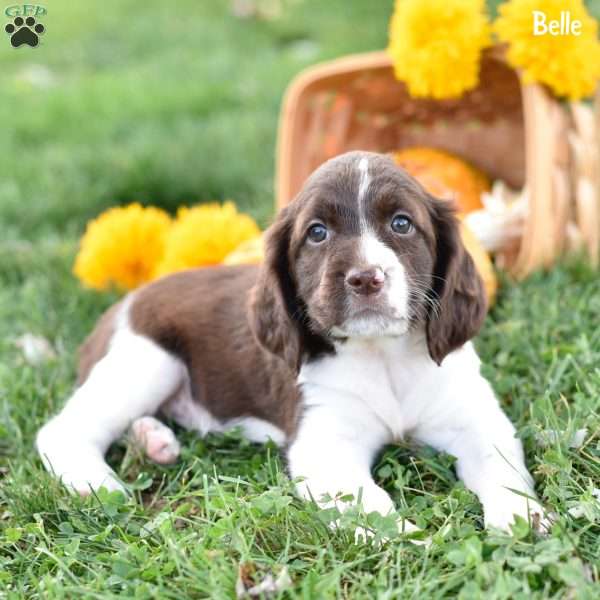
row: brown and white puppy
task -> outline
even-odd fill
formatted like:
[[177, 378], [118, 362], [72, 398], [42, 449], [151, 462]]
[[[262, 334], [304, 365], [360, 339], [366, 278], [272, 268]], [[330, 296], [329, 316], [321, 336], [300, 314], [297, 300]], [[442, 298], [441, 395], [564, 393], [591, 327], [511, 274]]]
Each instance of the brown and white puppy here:
[[298, 492], [314, 499], [352, 495], [361, 499], [364, 510], [388, 513], [394, 509], [390, 496], [371, 479], [370, 466], [381, 446], [407, 437], [457, 456], [457, 474], [483, 503], [486, 524], [507, 528], [516, 514], [527, 518], [531, 509], [540, 511], [514, 428], [500, 408], [488, 382], [479, 373], [480, 362], [469, 340], [478, 331], [487, 309], [482, 284], [461, 242], [456, 219], [448, 204], [431, 198], [413, 179], [382, 155], [355, 151], [326, 162], [308, 180], [296, 199], [281, 212], [266, 235], [266, 259], [262, 266], [221, 267], [193, 270], [169, 276], [128, 295], [105, 314], [82, 348], [78, 387], [60, 414], [42, 428], [36, 441], [44, 463], [68, 486], [82, 493], [101, 486], [123, 487], [104, 460], [105, 451], [129, 426], [156, 462], [175, 461], [180, 447], [171, 431], [152, 416], [159, 412], [202, 434], [239, 426], [252, 441], [271, 439], [286, 448], [291, 476], [304, 478]]

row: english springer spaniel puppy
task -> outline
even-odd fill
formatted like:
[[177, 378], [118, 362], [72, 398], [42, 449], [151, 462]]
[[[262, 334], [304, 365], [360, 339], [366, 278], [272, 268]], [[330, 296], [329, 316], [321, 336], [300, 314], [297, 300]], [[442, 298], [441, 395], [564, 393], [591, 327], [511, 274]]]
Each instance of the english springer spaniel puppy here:
[[291, 476], [299, 478], [298, 491], [303, 497], [344, 507], [351, 495], [365, 511], [386, 514], [395, 509], [390, 496], [372, 480], [371, 463], [384, 445], [408, 438], [456, 456], [457, 475], [482, 501], [486, 525], [507, 529], [516, 514], [536, 522], [542, 513], [515, 429], [501, 409], [488, 382], [480, 375], [480, 362], [471, 342], [487, 314], [484, 290], [472, 260], [463, 247], [453, 209], [447, 202], [436, 200], [388, 158], [374, 153], [351, 152], [330, 160], [315, 171], [291, 204], [281, 211], [267, 233], [264, 265], [194, 269], [166, 277], [133, 292], [107, 311], [81, 349], [78, 386], [62, 411], [40, 430], [36, 444], [45, 465], [70, 488], [84, 494], [103, 486], [117, 490], [123, 486], [104, 459], [105, 451], [129, 428], [152, 460], [163, 464], [175, 461], [180, 448], [172, 432], [153, 416], [159, 413], [200, 434], [239, 427], [252, 442], [271, 439], [285, 449]]

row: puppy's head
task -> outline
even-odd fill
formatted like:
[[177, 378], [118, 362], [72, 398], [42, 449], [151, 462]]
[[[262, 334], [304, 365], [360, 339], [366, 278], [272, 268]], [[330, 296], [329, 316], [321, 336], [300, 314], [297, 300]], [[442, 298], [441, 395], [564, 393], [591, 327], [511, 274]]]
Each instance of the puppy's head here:
[[470, 257], [462, 245], [457, 221], [448, 203], [434, 199], [412, 178], [382, 155], [364, 152], [352, 152], [328, 161], [313, 173], [292, 203], [282, 211], [266, 234], [266, 258], [250, 304], [251, 325], [258, 341], [270, 351], [280, 356], [296, 371], [303, 359], [334, 351], [335, 340], [403, 335], [412, 328], [424, 328], [431, 357], [439, 364], [448, 353], [462, 345], [477, 332], [485, 316], [486, 304], [482, 283]]

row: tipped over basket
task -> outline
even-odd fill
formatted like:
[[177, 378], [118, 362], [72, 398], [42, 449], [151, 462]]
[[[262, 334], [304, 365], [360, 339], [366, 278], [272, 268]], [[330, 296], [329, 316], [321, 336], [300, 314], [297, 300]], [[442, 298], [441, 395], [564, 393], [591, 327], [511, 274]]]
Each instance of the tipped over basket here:
[[[550, 266], [566, 247], [570, 221], [598, 224], [598, 155], [589, 159], [588, 163], [594, 196], [583, 209], [578, 209], [574, 196], [577, 169], [573, 159], [569, 137], [575, 124], [570, 112], [538, 84], [523, 84], [517, 72], [505, 62], [503, 48], [496, 47], [483, 52], [479, 85], [459, 99], [441, 100], [411, 98], [404, 84], [395, 78], [391, 61], [385, 51], [349, 56], [309, 68], [297, 76], [287, 89], [280, 117], [277, 157], [276, 200], [279, 209], [291, 201], [308, 175], [324, 161], [344, 152], [358, 149], [382, 152], [390, 152], [416, 146], [427, 146], [451, 152], [463, 158], [486, 173], [491, 179], [504, 181], [511, 188], [526, 189], [528, 209], [518, 245], [501, 251], [503, 264], [516, 276], [523, 277], [535, 269]], [[598, 257], [598, 239], [587, 243], [589, 254]]]

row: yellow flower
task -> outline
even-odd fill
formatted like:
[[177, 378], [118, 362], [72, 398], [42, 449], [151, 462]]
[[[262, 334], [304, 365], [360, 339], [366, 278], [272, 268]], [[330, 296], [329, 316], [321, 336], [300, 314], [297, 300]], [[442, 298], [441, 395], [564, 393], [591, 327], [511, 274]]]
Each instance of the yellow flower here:
[[226, 202], [222, 205], [214, 203], [188, 208], [183, 207], [179, 209], [176, 220], [168, 234], [165, 253], [156, 270], [156, 277], [194, 267], [218, 264], [243, 241], [256, 237], [260, 232], [258, 226], [250, 216], [238, 213], [233, 202]]
[[86, 286], [98, 289], [106, 289], [114, 286], [120, 289], [132, 289], [151, 279], [157, 264], [163, 254], [166, 233], [172, 222], [167, 213], [159, 209], [151, 207], [145, 208], [137, 203], [126, 206], [109, 209], [88, 223], [85, 233], [80, 243], [80, 249], [75, 262], [73, 272]]
[[[557, 96], [569, 98], [575, 100], [592, 94], [600, 77], [600, 44], [597, 38], [597, 21], [590, 16], [581, 0], [511, 0], [499, 7], [499, 16], [494, 25], [496, 33], [501, 40], [509, 43], [507, 58], [512, 66], [523, 69], [523, 78], [526, 83], [537, 82], [548, 85]], [[581, 35], [568, 34], [564, 35], [534, 35], [534, 22], [533, 11], [543, 12], [546, 18], [546, 25], [552, 20], [560, 20], [561, 12], [569, 12], [571, 22], [581, 20]]]
[[415, 97], [432, 97], [438, 99], [459, 97], [464, 92], [478, 86], [480, 57], [483, 48], [490, 44], [491, 27], [484, 11], [484, 0], [396, 0], [394, 13], [390, 22], [388, 51], [393, 61], [396, 78], [405, 82], [411, 95]]

